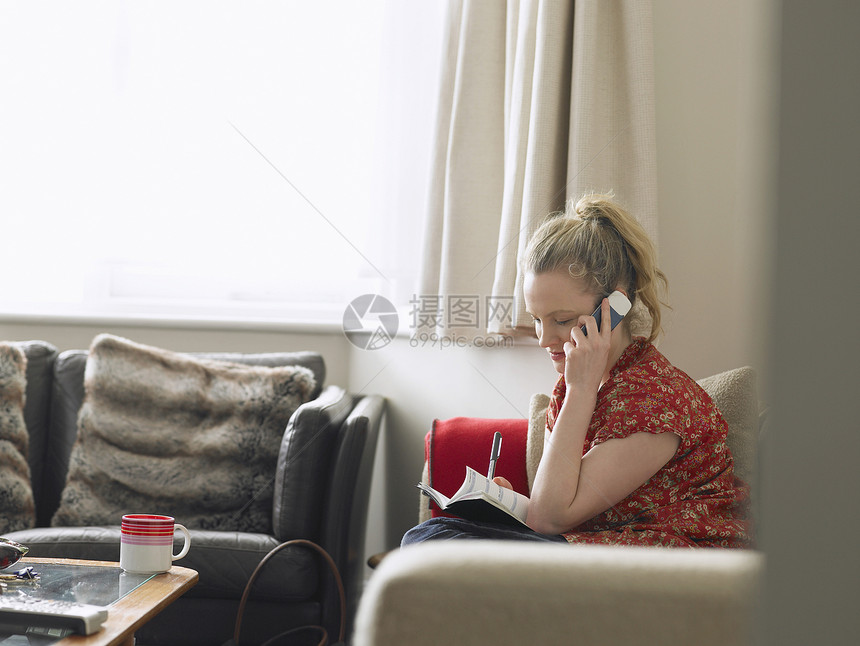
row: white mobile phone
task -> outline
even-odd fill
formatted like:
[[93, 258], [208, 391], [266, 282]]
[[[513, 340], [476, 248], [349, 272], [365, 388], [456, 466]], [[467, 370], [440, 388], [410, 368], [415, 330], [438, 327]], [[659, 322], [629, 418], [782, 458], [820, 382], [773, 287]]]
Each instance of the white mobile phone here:
[[[628, 298], [621, 292], [616, 290], [608, 297], [610, 306], [611, 326], [613, 330], [629, 312], [631, 308], [631, 304]], [[601, 305], [599, 305], [592, 315], [595, 319], [599, 330], [601, 325], [602, 315]], [[586, 326], [581, 326], [581, 330], [587, 335]]]

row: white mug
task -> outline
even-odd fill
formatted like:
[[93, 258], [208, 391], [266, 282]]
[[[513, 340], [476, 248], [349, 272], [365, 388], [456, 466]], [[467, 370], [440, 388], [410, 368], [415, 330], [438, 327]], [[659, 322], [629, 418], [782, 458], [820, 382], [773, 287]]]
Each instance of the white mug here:
[[[171, 567], [173, 561], [180, 559], [187, 554], [191, 543], [190, 533], [183, 525], [176, 523], [174, 518], [169, 516], [148, 514], [129, 514], [122, 517], [121, 533], [120, 566], [124, 571], [134, 573], [156, 573], [167, 572]], [[176, 530], [182, 531], [185, 538], [183, 547], [178, 554], [173, 554], [173, 539]]]

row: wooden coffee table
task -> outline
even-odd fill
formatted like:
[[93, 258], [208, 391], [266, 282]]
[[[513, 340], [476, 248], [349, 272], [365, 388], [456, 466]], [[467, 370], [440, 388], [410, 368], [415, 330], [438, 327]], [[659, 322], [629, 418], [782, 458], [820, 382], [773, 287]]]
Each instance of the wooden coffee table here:
[[[198, 574], [195, 570], [174, 566], [168, 572], [154, 576], [115, 602], [108, 606], [108, 617], [100, 631], [89, 636], [77, 635], [70, 635], [57, 642], [55, 646], [117, 646], [134, 644], [134, 633], [167, 606], [178, 598], [197, 583]], [[41, 558], [24, 558], [27, 563], [60, 564], [118, 568], [119, 564], [115, 562]]]

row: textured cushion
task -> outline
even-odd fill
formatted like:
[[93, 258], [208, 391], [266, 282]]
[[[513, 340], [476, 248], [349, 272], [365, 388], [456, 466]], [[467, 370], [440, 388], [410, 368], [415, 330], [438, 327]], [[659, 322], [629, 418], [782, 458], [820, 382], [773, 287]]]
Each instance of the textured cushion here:
[[0, 343], [0, 535], [35, 525], [35, 507], [30, 478], [30, 471], [27, 458], [28, 454], [29, 439], [24, 417], [27, 361], [23, 351], [11, 343]]
[[86, 397], [80, 412], [78, 436], [70, 461], [68, 481], [52, 523], [57, 526], [117, 524], [122, 514], [132, 512], [168, 513], [190, 528], [271, 533], [271, 489], [283, 429], [296, 408], [310, 397], [316, 385], [311, 371], [302, 367], [265, 368], [201, 359], [139, 344], [107, 334], [95, 338], [87, 359], [85, 379]]
[[550, 399], [546, 394], [538, 393], [531, 396], [529, 408], [528, 431], [526, 454], [526, 468], [529, 488], [531, 492], [538, 466], [542, 457], [546, 431], [546, 411], [549, 405]]
[[728, 424], [727, 442], [735, 462], [735, 473], [752, 487], [753, 492], [757, 491], [756, 479], [759, 409], [755, 371], [750, 367], [742, 367], [702, 379], [697, 382], [707, 392], [719, 409]]

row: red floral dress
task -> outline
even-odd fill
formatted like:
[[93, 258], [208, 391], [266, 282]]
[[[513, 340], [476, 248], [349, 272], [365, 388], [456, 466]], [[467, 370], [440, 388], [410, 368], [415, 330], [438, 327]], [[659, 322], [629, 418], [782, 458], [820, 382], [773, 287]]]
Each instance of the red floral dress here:
[[[626, 437], [636, 432], [660, 433], [673, 432], [682, 439], [673, 458], [648, 481], [619, 503], [564, 534], [569, 542], [578, 543], [667, 546], [751, 547], [750, 529], [747, 515], [749, 487], [734, 474], [733, 460], [726, 442], [727, 424], [708, 394], [687, 375], [673, 366], [653, 345], [637, 338], [625, 351], [610, 372], [609, 380], [601, 387], [583, 449], [583, 455], [594, 446], [611, 439]], [[547, 427], [551, 432], [565, 395], [566, 386], [562, 375], [555, 388], [547, 414]]]

